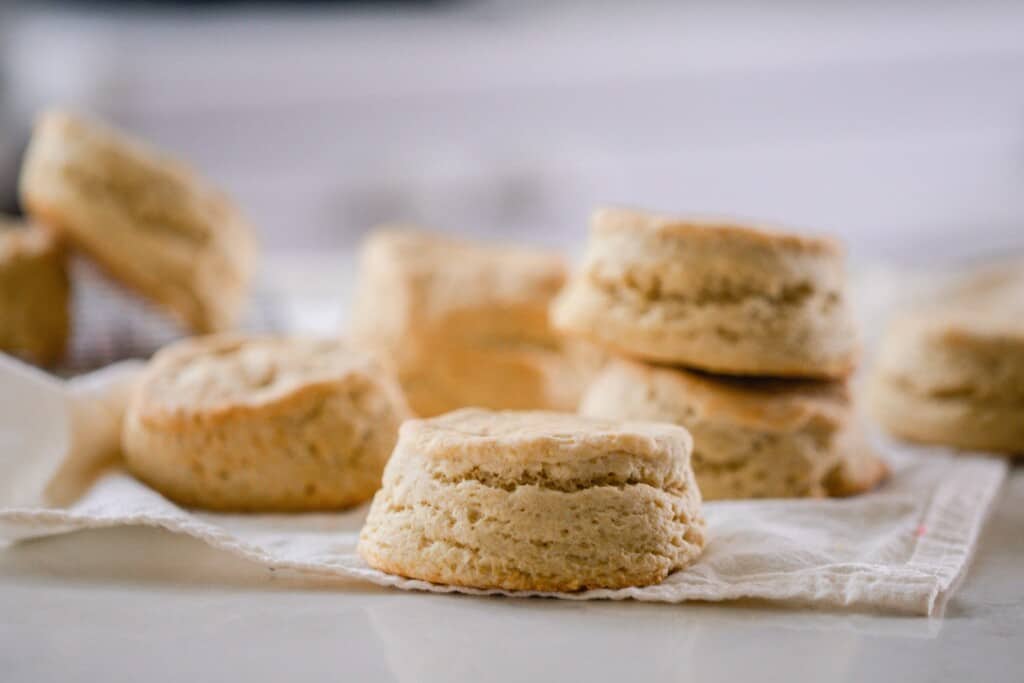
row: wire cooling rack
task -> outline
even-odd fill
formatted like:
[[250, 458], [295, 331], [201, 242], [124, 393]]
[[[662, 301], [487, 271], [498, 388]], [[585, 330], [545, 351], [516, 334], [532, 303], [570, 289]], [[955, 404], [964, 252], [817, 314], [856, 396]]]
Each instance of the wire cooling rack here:
[[[188, 335], [188, 331], [160, 308], [124, 287], [84, 259], [75, 257], [69, 264], [73, 289], [71, 306], [72, 320], [72, 335], [64, 361], [56, 370], [57, 374], [68, 376], [92, 370], [117, 361], [135, 358], [147, 358], [160, 347]], [[279, 332], [283, 330], [281, 308], [276, 298], [267, 288], [256, 286], [240, 329], [253, 332]]]

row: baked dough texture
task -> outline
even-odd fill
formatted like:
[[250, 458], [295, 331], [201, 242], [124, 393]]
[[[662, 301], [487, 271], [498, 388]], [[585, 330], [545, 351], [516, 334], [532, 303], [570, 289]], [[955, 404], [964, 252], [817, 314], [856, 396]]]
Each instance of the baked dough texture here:
[[912, 441], [952, 446], [962, 449], [1024, 455], [1024, 287], [1020, 285], [988, 294], [976, 300], [959, 300], [956, 305], [910, 314], [894, 321], [882, 341], [868, 387], [869, 402], [876, 418], [891, 433]]
[[375, 231], [364, 243], [350, 329], [355, 346], [381, 355], [392, 365], [414, 411], [421, 416], [434, 416], [460, 407], [475, 406], [497, 409], [543, 409], [575, 411], [594, 356], [584, 343], [563, 340], [549, 325], [548, 308], [565, 281], [567, 268], [562, 256], [545, 250], [466, 243], [410, 228], [401, 227]]
[[581, 414], [608, 419], [660, 421], [683, 425], [694, 437], [693, 466], [704, 500], [844, 496], [870, 490], [886, 476], [887, 467], [861, 438], [845, 382], [827, 382], [717, 377], [675, 368], [648, 366], [624, 359], [610, 362], [590, 387], [581, 404]]
[[75, 246], [86, 252], [118, 279], [159, 304], [196, 333], [220, 331], [236, 327], [245, 305], [256, 252], [254, 233], [234, 204], [184, 165], [101, 124], [59, 110], [45, 112], [38, 120], [22, 168], [20, 187], [22, 206], [40, 223], [55, 230]]
[[151, 361], [127, 411], [123, 433], [124, 458], [131, 472], [168, 498], [183, 505], [219, 510], [256, 511], [295, 511], [343, 508], [369, 499], [380, 484], [381, 473], [395, 443], [401, 421], [409, 415], [398, 385], [373, 359], [334, 340], [218, 335], [181, 341], [157, 353]]
[[695, 560], [706, 543], [700, 496], [688, 461], [692, 440], [684, 429], [671, 425], [616, 422], [550, 412], [496, 412], [465, 408], [434, 419], [406, 421], [360, 537], [358, 551], [368, 564], [382, 571], [432, 582], [487, 589], [561, 591], [654, 584]]
[[822, 378], [841, 378], [852, 372], [859, 351], [854, 326], [848, 309], [843, 253], [835, 242], [719, 221], [678, 218], [618, 208], [605, 208], [594, 213], [584, 264], [553, 308], [554, 325], [565, 333], [584, 337], [634, 358], [686, 366], [722, 374]]
[[54, 235], [37, 227], [26, 226], [17, 221], [0, 217], [0, 351], [11, 354], [38, 365], [55, 365], [64, 355], [70, 331], [70, 318], [69, 307], [70, 285], [66, 269], [65, 255]]

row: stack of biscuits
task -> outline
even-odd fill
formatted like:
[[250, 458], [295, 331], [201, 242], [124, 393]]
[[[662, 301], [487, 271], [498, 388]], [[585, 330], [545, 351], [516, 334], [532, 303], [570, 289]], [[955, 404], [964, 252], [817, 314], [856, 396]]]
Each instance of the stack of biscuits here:
[[623, 209], [606, 209], [595, 212], [583, 265], [553, 306], [552, 321], [561, 332], [600, 345], [613, 356], [585, 393], [579, 412], [592, 417], [670, 422], [686, 427], [694, 437], [693, 465], [704, 499], [848, 495], [871, 489], [886, 475], [886, 467], [861, 440], [847, 380], [858, 358], [858, 341], [848, 306], [842, 249], [832, 240], [719, 221], [678, 218]]

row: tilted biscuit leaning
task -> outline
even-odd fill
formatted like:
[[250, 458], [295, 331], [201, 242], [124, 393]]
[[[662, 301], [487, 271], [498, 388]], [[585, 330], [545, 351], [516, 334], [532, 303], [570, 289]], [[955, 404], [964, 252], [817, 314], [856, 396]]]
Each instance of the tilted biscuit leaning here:
[[101, 124], [58, 110], [46, 111], [38, 120], [21, 169], [20, 190], [22, 205], [30, 215], [91, 256], [120, 281], [161, 305], [194, 332], [222, 331], [235, 327], [243, 314], [253, 270], [256, 249], [254, 232], [229, 198], [196, 175], [193, 170], [142, 143]]

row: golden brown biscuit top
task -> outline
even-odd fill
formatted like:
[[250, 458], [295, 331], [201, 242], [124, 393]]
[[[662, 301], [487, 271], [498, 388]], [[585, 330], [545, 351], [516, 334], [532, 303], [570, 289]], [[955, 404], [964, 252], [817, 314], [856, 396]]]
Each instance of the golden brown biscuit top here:
[[951, 304], [919, 311], [895, 320], [889, 327], [878, 353], [875, 370], [885, 380], [907, 391], [941, 400], [959, 400], [979, 402], [1018, 403], [1024, 399], [1024, 290], [1011, 287], [976, 297], [968, 297]]
[[167, 414], [216, 414], [223, 411], [263, 406], [286, 400], [303, 391], [369, 375], [378, 372], [375, 360], [370, 356], [350, 349], [339, 340], [267, 337], [254, 337], [227, 334], [187, 339], [167, 347], [156, 354], [147, 369], [138, 393], [145, 410]]
[[189, 165], [161, 152], [142, 141], [99, 122], [60, 110], [48, 110], [38, 118], [32, 142], [36, 154], [42, 155], [64, 175], [72, 178], [82, 187], [96, 186], [101, 192], [117, 195], [123, 207], [129, 207], [138, 225], [158, 236], [200, 246], [213, 238], [228, 234], [247, 241], [234, 246], [249, 249], [250, 230], [240, 212], [225, 195], [211, 186]]
[[693, 411], [693, 418], [727, 422], [773, 432], [797, 431], [812, 420], [822, 420], [834, 424], [841, 422], [849, 412], [851, 399], [846, 381], [830, 382], [744, 377], [709, 376], [699, 372], [678, 368], [646, 365], [618, 358], [604, 370], [608, 373], [622, 373], [631, 381], [646, 386], [657, 383], [673, 397], [675, 406]]
[[423, 457], [434, 460], [457, 460], [468, 463], [521, 465], [526, 462], [558, 463], [568, 465], [608, 456], [623, 460], [641, 460], [672, 465], [688, 461], [693, 440], [684, 428], [670, 424], [635, 422], [619, 422], [564, 413], [540, 411], [492, 411], [476, 408], [465, 408], [431, 419], [406, 421], [400, 430], [400, 443]]
[[364, 267], [393, 269], [407, 291], [421, 298], [420, 306], [429, 310], [454, 309], [538, 301], [543, 305], [555, 295], [565, 282], [567, 269], [564, 258], [556, 252], [526, 247], [470, 243], [407, 227], [398, 226], [379, 229], [369, 236], [364, 246]]
[[[49, 109], [40, 114], [35, 124], [38, 132], [51, 132], [69, 143], [87, 145], [93, 154], [96, 163], [108, 170], [115, 171], [130, 164], [146, 162], [163, 171], [168, 176], [183, 181], [189, 181], [194, 171], [189, 165], [161, 152], [147, 143], [99, 121], [60, 109]], [[59, 150], [54, 149], [53, 154], [59, 154]]]
[[1003, 346], [1020, 347], [1024, 342], [1024, 279], [1014, 279], [990, 290], [952, 298], [949, 303], [924, 309], [898, 319], [891, 325], [889, 337], [905, 344], [925, 343], [949, 347], [978, 348]]
[[711, 242], [726, 241], [753, 246], [778, 248], [831, 255], [841, 255], [843, 250], [839, 243], [827, 237], [801, 234], [762, 224], [746, 224], [733, 219], [695, 216], [691, 217], [675, 216], [619, 207], [604, 207], [596, 210], [591, 216], [591, 228], [593, 233], [602, 234], [621, 232], [639, 232]]

